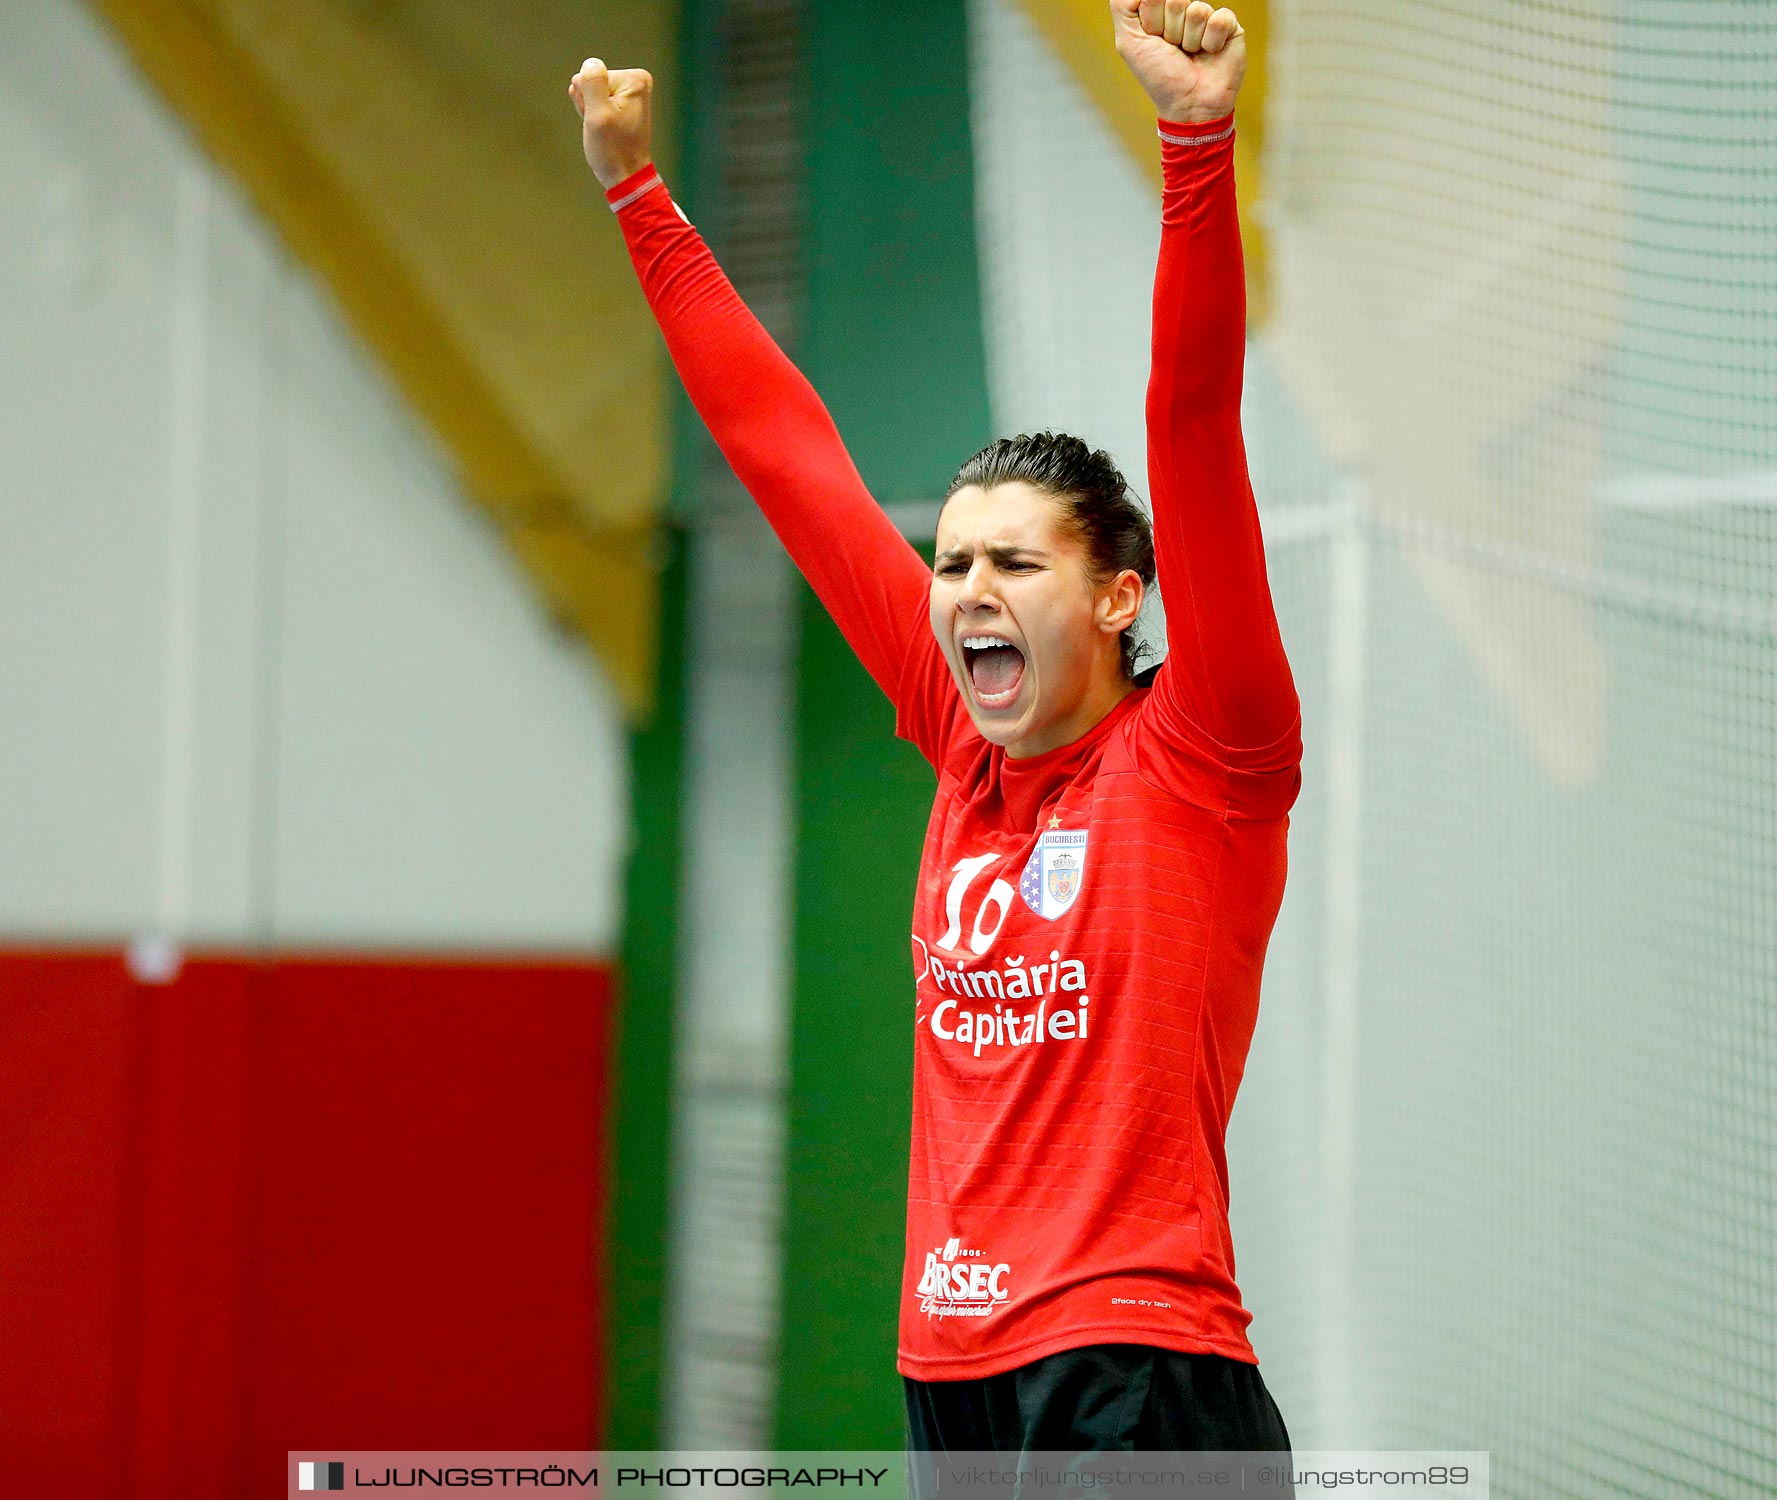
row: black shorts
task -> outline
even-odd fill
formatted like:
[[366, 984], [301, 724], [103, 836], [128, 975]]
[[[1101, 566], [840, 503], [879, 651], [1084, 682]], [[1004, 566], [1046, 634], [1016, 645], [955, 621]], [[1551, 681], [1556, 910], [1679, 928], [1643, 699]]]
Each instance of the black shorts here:
[[[925, 1381], [903, 1376], [909, 1453], [1004, 1452], [1225, 1451], [1276, 1453], [1280, 1467], [1288, 1470], [1290, 1441], [1285, 1424], [1255, 1365], [1208, 1353], [1182, 1353], [1142, 1344], [1101, 1344], [1068, 1349], [994, 1376], [952, 1381]], [[1246, 1493], [1289, 1496], [1294, 1489], [1286, 1482]]]

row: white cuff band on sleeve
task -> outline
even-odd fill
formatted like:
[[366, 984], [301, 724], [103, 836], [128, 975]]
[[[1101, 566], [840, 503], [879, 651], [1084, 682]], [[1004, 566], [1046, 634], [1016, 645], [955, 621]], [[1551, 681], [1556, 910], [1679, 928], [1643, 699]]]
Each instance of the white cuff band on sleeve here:
[[662, 179], [656, 171], [644, 182], [617, 200], [607, 200], [610, 208], [615, 213], [637, 200], [651, 190], [664, 185]]
[[1217, 133], [1201, 136], [1170, 134], [1164, 129], [1158, 129], [1159, 138], [1166, 142], [1189, 146], [1202, 146], [1222, 142], [1234, 134], [1234, 125], [1231, 121], [1224, 129]]

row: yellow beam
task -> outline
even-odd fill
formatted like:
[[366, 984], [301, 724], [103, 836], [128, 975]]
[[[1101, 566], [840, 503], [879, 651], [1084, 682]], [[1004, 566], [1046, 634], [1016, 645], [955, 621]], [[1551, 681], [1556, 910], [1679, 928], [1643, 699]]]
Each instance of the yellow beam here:
[[[668, 478], [665, 355], [599, 191], [583, 162], [565, 82], [588, 52], [650, 67], [673, 98], [676, 8], [649, 0], [606, 0], [591, 14], [573, 0], [541, 0], [511, 8], [448, 0], [379, 8], [329, 0], [92, 0], [209, 153], [241, 184], [298, 256], [328, 284], [345, 316], [455, 459], [466, 490], [487, 508], [558, 618], [589, 641], [631, 713], [647, 708], [654, 674], [656, 577], [651, 541]], [[671, 172], [676, 146], [668, 119], [656, 120], [662, 169]]]
[[[1152, 103], [1115, 51], [1109, 7], [1101, 0], [1017, 0], [1022, 9], [1141, 170], [1159, 191], [1160, 166]], [[1255, 331], [1266, 324], [1271, 306], [1269, 268], [1265, 236], [1252, 211], [1262, 194], [1260, 170], [1264, 122], [1269, 0], [1242, 0], [1234, 5], [1249, 47], [1248, 70], [1237, 107], [1236, 166], [1247, 271], [1249, 327]]]

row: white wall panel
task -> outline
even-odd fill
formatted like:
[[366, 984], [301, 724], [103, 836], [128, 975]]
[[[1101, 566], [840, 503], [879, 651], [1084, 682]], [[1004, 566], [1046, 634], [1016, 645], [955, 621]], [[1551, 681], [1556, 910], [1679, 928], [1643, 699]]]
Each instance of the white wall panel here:
[[271, 940], [302, 946], [608, 950], [615, 942], [625, 815], [625, 738], [609, 685], [581, 646], [557, 635], [434, 445], [315, 286], [189, 141], [104, 27], [76, 0], [26, 0], [0, 7], [0, 327], [0, 942], [106, 940], [148, 931], [208, 944]]
[[598, 895], [602, 938], [613, 934], [613, 891], [625, 803], [617, 709], [580, 645], [551, 632], [490, 527], [442, 482], [439, 461], [375, 371], [343, 341], [327, 310], [305, 292], [290, 304], [290, 390], [283, 482], [285, 588], [282, 616], [277, 888], [288, 936], [350, 935], [366, 942], [417, 936], [434, 945], [488, 926], [514, 941], [548, 944], [585, 931], [589, 896]]
[[64, 925], [75, 910], [103, 927], [141, 919], [152, 903], [156, 864], [156, 752], [161, 721], [157, 621], [165, 534], [168, 418], [166, 360], [171, 343], [174, 164], [151, 114], [110, 55], [90, 45], [80, 14], [61, 4], [0, 6], [0, 203], [0, 386], [0, 769], [0, 909], [9, 925]]

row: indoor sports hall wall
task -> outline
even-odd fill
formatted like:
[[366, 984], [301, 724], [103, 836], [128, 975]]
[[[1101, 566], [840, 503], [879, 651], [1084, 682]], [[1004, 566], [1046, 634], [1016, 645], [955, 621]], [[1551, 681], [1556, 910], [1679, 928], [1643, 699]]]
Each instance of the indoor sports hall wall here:
[[[1292, 819], [1290, 884], [1268, 961], [1261, 1020], [1229, 1139], [1233, 1229], [1256, 1348], [1298, 1447], [1490, 1447], [1499, 1496], [1760, 1496], [1777, 1484], [1774, 1126], [1770, 1108], [1777, 973], [1777, 240], [1777, 11], [1747, 4], [1369, 4], [1291, 0], [1272, 5], [1261, 199], [1272, 312], [1251, 343], [1245, 423], [1284, 633], [1304, 699], [1305, 787]], [[970, 4], [988, 361], [998, 431], [1053, 421], [1092, 434], [1140, 473], [1140, 398], [1155, 225], [1152, 198], [1014, 3]]]
[[555, 632], [424, 432], [318, 290], [159, 103], [102, 25], [74, 0], [29, 0], [0, 14], [0, 703], [0, 1175], [0, 1464], [14, 1493], [89, 1495], [231, 1494], [282, 1480], [282, 1450], [297, 1443], [586, 1446], [596, 1441], [602, 1369], [605, 1076], [625, 850], [626, 733], [612, 694], [582, 646]]
[[[76, 0], [0, 5], [0, 1011], [0, 1469], [44, 1494], [242, 1494], [291, 1443], [891, 1446], [902, 1440], [893, 1346], [907, 1168], [906, 914], [931, 778], [678, 399], [657, 713], [629, 735], [608, 681], [558, 633], [383, 370]], [[1229, 1141], [1234, 1236], [1255, 1346], [1298, 1448], [1485, 1446], [1502, 1498], [1777, 1492], [1773, 1006], [1777, 1001], [1777, 198], [1777, 11], [1736, 3], [1271, 0], [1254, 221], [1264, 232], [1244, 413], [1275, 593], [1304, 706], [1305, 776], [1258, 1030]], [[918, 540], [954, 467], [992, 435], [1054, 424], [1109, 447], [1145, 494], [1142, 421], [1157, 194], [1033, 21], [1052, 0], [905, 0], [891, 18], [860, 0], [717, 0], [687, 30], [677, 197], [830, 405], [869, 485]]]

